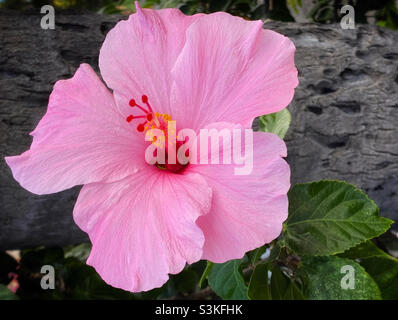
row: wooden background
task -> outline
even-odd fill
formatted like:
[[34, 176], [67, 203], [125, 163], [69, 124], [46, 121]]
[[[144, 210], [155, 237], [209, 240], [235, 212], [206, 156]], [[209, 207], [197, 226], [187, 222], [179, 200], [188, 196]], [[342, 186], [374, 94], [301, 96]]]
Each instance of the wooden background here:
[[[288, 160], [292, 169], [292, 183], [303, 182], [328, 178], [345, 180], [365, 190], [380, 206], [382, 214], [398, 221], [398, 32], [358, 24], [355, 30], [342, 30], [340, 25], [321, 25], [271, 22], [264, 25], [292, 38], [297, 47], [296, 56], [300, 84], [296, 91], [294, 100], [289, 107], [293, 117], [293, 122], [286, 138], [288, 147]], [[56, 30], [41, 30], [40, 25], [41, 14], [35, 13], [19, 13], [0, 10], [0, 250], [41, 246], [76, 244], [89, 238], [73, 224], [72, 214], [73, 206], [80, 187], [52, 195], [36, 196], [24, 190], [13, 180], [10, 170], [4, 162], [4, 156], [20, 154], [29, 148], [31, 141], [30, 133], [44, 114], [52, 87], [57, 80], [71, 77], [80, 63], [87, 62], [97, 70], [99, 48], [108, 30], [120, 19], [126, 17], [89, 14], [55, 13]]]

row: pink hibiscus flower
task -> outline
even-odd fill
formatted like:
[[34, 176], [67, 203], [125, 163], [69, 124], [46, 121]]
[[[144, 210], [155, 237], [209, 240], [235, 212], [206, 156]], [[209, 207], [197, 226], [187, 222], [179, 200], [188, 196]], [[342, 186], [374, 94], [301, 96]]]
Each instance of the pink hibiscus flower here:
[[256, 116], [280, 111], [291, 101], [298, 82], [294, 59], [295, 47], [289, 39], [271, 30], [264, 30], [262, 21], [249, 21], [220, 12], [207, 15], [186, 16], [176, 9], [150, 10], [137, 7], [137, 13], [118, 23], [108, 34], [100, 51], [99, 64], [102, 77], [113, 93], [108, 90], [89, 65], [82, 64], [71, 79], [58, 81], [50, 97], [47, 112], [33, 132], [33, 141], [29, 150], [20, 155], [5, 158], [15, 178], [25, 189], [36, 194], [54, 193], [83, 184], [73, 212], [75, 223], [88, 234], [93, 246], [87, 263], [95, 268], [104, 280], [110, 285], [134, 292], [144, 291], [164, 285], [170, 274], [177, 274], [188, 264], [204, 259], [219, 263], [242, 257], [248, 251], [270, 242], [279, 235], [288, 210], [287, 192], [290, 186], [290, 169], [282, 157], [286, 157], [286, 145], [275, 134], [254, 132], [254, 161], [251, 175], [233, 175], [233, 164], [190, 164], [164, 168], [146, 163], [144, 154], [149, 142], [144, 140], [144, 132], [150, 126], [160, 127], [169, 119], [175, 120], [179, 128], [190, 128], [196, 131], [204, 127], [249, 128]]

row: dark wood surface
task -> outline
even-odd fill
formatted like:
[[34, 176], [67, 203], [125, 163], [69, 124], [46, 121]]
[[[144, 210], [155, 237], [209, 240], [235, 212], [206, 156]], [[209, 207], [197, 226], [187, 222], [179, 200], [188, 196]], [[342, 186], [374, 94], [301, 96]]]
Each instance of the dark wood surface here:
[[[354, 30], [342, 30], [339, 25], [304, 25], [272, 22], [265, 25], [288, 36], [296, 43], [296, 63], [299, 70], [300, 85], [289, 108], [293, 116], [293, 122], [286, 138], [288, 146], [288, 162], [292, 165], [292, 183], [317, 180], [326, 178], [346, 180], [364, 189], [380, 205], [382, 214], [398, 221], [398, 32], [366, 26], [359, 26]], [[122, 17], [90, 14], [55, 13], [56, 30], [41, 30], [40, 25], [41, 14], [37, 13], [23, 14], [0, 10], [0, 225], [0, 250], [31, 247], [41, 245], [67, 245], [87, 240], [87, 236], [76, 227], [72, 218], [72, 210], [80, 187], [52, 195], [36, 196], [23, 189], [13, 180], [10, 170], [4, 162], [4, 156], [20, 154], [29, 148], [31, 141], [30, 133], [44, 114], [52, 87], [57, 80], [71, 77], [80, 63], [87, 62], [97, 70], [99, 49], [107, 31]]]

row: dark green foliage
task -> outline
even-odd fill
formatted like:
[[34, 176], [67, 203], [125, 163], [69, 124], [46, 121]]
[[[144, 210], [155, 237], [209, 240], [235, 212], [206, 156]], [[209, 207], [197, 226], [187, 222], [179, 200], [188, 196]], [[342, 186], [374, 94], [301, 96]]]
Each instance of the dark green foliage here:
[[[142, 7], [158, 8], [175, 7], [180, 9], [187, 14], [192, 14], [200, 12], [205, 13], [210, 13], [218, 11], [223, 11], [249, 19], [269, 19], [281, 21], [294, 21], [287, 4], [290, 4], [292, 10], [296, 10], [301, 4], [300, 0], [273, 1], [267, 0], [263, 3], [259, 3], [255, 0], [144, 0], [140, 1]], [[342, 15], [338, 12], [342, 6], [349, 3], [355, 7], [355, 21], [358, 23], [367, 23], [367, 15], [371, 12], [375, 12], [375, 17], [378, 25], [385, 27], [396, 29], [398, 28], [398, 10], [395, 0], [381, 0], [377, 1], [369, 0], [316, 0], [307, 17], [309, 22], [331, 23], [340, 21]], [[96, 11], [101, 13], [112, 14], [123, 13], [128, 14], [134, 12], [134, 0], [32, 0], [4, 0], [0, 3], [0, 7], [17, 10], [23, 10], [37, 8], [47, 4], [53, 5], [57, 10], [62, 9], [72, 9]]]

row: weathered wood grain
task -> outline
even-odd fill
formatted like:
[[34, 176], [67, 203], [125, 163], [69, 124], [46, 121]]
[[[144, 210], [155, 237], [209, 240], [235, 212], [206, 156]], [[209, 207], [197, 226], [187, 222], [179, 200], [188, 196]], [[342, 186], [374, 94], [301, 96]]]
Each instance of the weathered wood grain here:
[[[398, 220], [398, 32], [358, 25], [356, 30], [342, 30], [339, 25], [304, 25], [273, 22], [265, 25], [290, 37], [297, 46], [296, 57], [300, 83], [293, 102], [289, 107], [293, 116], [292, 126], [287, 136], [288, 160], [291, 165], [293, 182], [304, 182], [325, 178], [346, 180], [364, 189], [380, 205], [382, 214]], [[122, 17], [91, 14], [78, 14], [56, 13], [56, 30], [41, 30], [40, 25], [41, 14], [37, 13], [24, 14], [0, 10], [0, 250], [45, 245], [65, 245], [87, 240], [87, 236], [76, 227], [72, 218], [72, 209], [80, 187], [53, 195], [37, 196], [25, 191], [13, 179], [9, 169], [3, 160], [4, 156], [20, 154], [29, 147], [32, 138], [27, 134], [33, 130], [45, 112], [52, 86], [57, 80], [71, 77], [80, 63], [87, 62], [97, 70], [99, 49], [107, 31]]]

